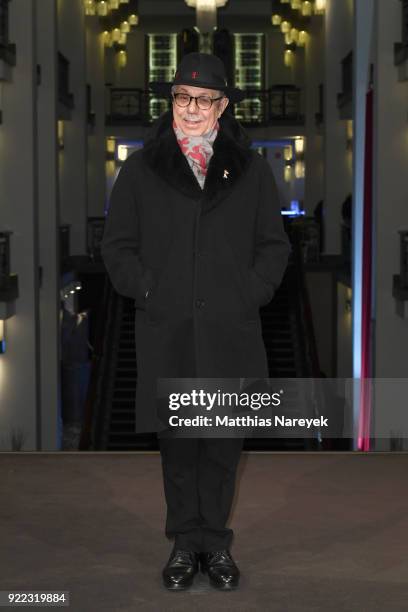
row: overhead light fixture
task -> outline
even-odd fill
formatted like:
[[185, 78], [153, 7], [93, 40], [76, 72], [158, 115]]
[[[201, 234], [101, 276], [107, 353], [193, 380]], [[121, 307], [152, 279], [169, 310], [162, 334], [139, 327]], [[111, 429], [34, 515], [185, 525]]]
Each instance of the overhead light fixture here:
[[115, 153], [115, 139], [111, 137], [106, 139], [106, 151], [109, 153]]
[[295, 150], [297, 154], [303, 154], [304, 152], [304, 138], [300, 137], [295, 139]]
[[292, 167], [290, 164], [286, 164], [284, 168], [284, 178], [285, 182], [290, 182], [292, 179]]
[[326, 6], [326, 0], [315, 0], [315, 14], [322, 14], [325, 12]]
[[297, 179], [304, 178], [305, 176], [305, 165], [304, 161], [296, 161], [295, 164], [295, 176]]
[[102, 0], [96, 5], [97, 15], [101, 17], [107, 16], [109, 11], [109, 7], [106, 1], [104, 0]]
[[293, 157], [293, 150], [291, 145], [288, 145], [284, 147], [284, 157], [285, 161], [291, 161]]
[[119, 160], [123, 162], [124, 160], [125, 162], [128, 156], [128, 147], [125, 145], [119, 145], [117, 155]]
[[119, 42], [121, 34], [121, 33], [119, 28], [114, 28], [112, 31], [111, 36], [113, 41], [115, 42]]
[[122, 21], [120, 25], [120, 29], [122, 33], [129, 33], [130, 31], [130, 25], [128, 21]]
[[305, 46], [308, 40], [308, 34], [306, 31], [302, 30], [299, 33], [298, 45], [301, 46]]
[[292, 66], [293, 62], [293, 53], [291, 49], [286, 49], [284, 55], [284, 62], [285, 66], [289, 67]]
[[137, 26], [139, 22], [139, 18], [137, 14], [132, 14], [128, 16], [128, 21], [131, 26]]
[[227, 4], [228, 0], [184, 0], [188, 7], [195, 8], [206, 10], [210, 10], [214, 8], [218, 9], [223, 7]]
[[185, 2], [190, 8], [195, 8], [196, 14], [196, 24], [202, 35], [207, 35], [211, 33], [216, 29], [217, 23], [217, 9], [225, 6], [228, 0], [185, 0]]
[[109, 8], [112, 10], [117, 10], [119, 7], [119, 0], [109, 0]]
[[64, 150], [64, 121], [62, 120], [58, 120], [57, 124], [58, 144], [60, 150]]
[[284, 33], [284, 34], [289, 32], [291, 28], [291, 23], [285, 20], [286, 21], [282, 21], [282, 22], [280, 25], [282, 33]]
[[102, 36], [103, 42], [105, 46], [111, 46], [111, 35], [109, 31], [108, 30], [104, 30], [106, 31], [102, 32]]
[[272, 25], [277, 26], [279, 26], [282, 22], [282, 17], [278, 14], [273, 14], [271, 18]]
[[93, 16], [96, 15], [96, 7], [95, 0], [84, 0], [85, 15], [89, 16]]
[[126, 66], [127, 62], [127, 56], [125, 51], [123, 50], [121, 50], [118, 55], [119, 55], [118, 62], [120, 67], [123, 68]]
[[302, 1], [301, 11], [303, 16], [307, 17], [312, 16], [313, 10], [313, 6], [311, 2], [307, 0], [303, 2]]
[[292, 28], [290, 31], [290, 34], [291, 42], [298, 44], [297, 43], [299, 39], [299, 32], [296, 28]]

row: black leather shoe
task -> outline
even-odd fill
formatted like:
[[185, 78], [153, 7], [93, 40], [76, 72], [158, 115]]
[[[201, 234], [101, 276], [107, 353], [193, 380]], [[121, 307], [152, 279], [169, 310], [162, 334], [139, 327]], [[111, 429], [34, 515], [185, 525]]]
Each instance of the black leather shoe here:
[[217, 589], [230, 590], [237, 588], [239, 583], [240, 573], [238, 568], [233, 560], [228, 549], [218, 551], [200, 554], [200, 564], [202, 573], [208, 573], [210, 584]]
[[198, 571], [199, 565], [199, 554], [191, 551], [177, 549], [174, 548], [167, 563], [162, 572], [164, 585], [171, 590], [183, 590], [192, 585], [195, 575]]

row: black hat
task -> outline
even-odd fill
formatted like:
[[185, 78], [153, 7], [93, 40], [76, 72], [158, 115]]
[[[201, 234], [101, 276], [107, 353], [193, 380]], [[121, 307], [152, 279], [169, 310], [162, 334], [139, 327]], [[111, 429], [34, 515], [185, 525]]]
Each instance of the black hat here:
[[225, 96], [233, 103], [241, 101], [245, 96], [244, 92], [237, 88], [228, 86], [225, 71], [225, 67], [221, 59], [211, 54], [193, 52], [184, 56], [180, 62], [176, 71], [173, 82], [153, 82], [149, 83], [149, 87], [157, 94], [166, 96], [171, 94], [171, 87], [174, 85], [187, 85], [219, 90], [224, 92]]

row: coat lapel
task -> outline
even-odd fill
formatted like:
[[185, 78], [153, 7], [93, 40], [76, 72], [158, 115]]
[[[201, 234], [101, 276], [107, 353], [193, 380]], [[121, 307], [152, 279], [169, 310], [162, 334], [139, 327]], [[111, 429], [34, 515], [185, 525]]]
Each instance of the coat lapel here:
[[144, 147], [142, 155], [145, 162], [155, 173], [172, 187], [190, 198], [197, 200], [203, 199], [202, 207], [203, 213], [213, 208], [229, 195], [247, 169], [252, 156], [252, 152], [249, 146], [250, 141], [235, 119], [224, 114], [220, 120], [220, 130], [214, 142], [213, 154], [210, 161], [203, 191], [198, 183], [196, 178], [178, 144], [172, 125], [172, 111], [168, 111], [159, 119], [151, 137]]

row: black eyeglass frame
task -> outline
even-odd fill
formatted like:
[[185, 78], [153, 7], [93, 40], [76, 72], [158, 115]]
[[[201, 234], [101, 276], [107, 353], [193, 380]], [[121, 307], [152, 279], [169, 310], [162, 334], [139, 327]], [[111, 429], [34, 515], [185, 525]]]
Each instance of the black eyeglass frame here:
[[[213, 103], [214, 102], [222, 99], [226, 96], [224, 95], [220, 97], [215, 98], [211, 98], [213, 97], [203, 95], [199, 96], [192, 96], [184, 92], [175, 92], [177, 93], [172, 93], [172, 97], [177, 105], [181, 108], [185, 108], [189, 106], [191, 104], [191, 100], [194, 99], [197, 107], [201, 110], [208, 110], [212, 107]], [[205, 98], [210, 100], [211, 102], [210, 106], [206, 109], [202, 109], [199, 105], [197, 100], [201, 98]], [[177, 96], [181, 96], [179, 95], [188, 96], [189, 100], [188, 104], [184, 105], [180, 105], [177, 101]]]

